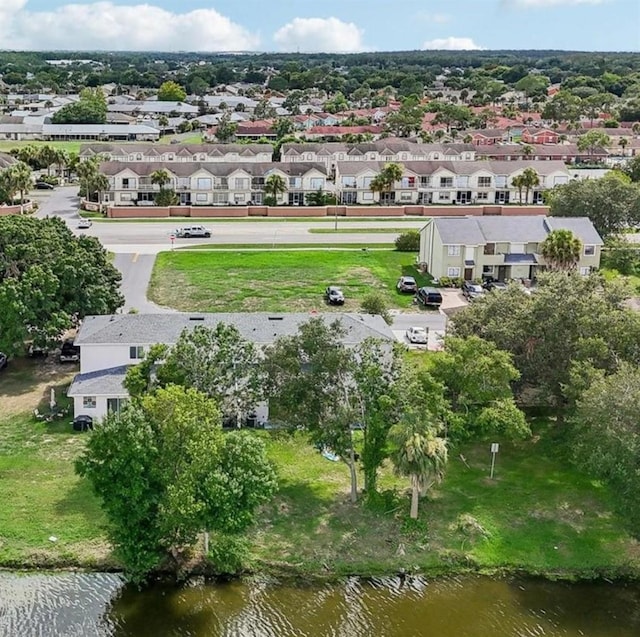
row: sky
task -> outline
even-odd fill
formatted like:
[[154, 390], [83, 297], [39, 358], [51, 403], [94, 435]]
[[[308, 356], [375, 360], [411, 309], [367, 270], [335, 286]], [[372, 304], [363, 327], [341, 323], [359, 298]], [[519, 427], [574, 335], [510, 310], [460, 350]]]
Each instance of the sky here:
[[252, 51], [346, 52], [433, 49], [553, 49], [595, 51], [640, 51], [640, 0], [107, 0], [0, 0], [0, 49], [27, 50]]

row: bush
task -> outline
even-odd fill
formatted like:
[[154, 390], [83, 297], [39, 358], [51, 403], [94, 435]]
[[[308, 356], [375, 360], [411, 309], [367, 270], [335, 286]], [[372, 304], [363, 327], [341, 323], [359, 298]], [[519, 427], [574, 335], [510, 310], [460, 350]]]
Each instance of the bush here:
[[42, 176], [38, 177], [37, 182], [43, 182], [49, 184], [53, 186], [59, 185], [59, 180], [57, 177], [50, 175], [40, 175]]
[[276, 206], [277, 204], [277, 199], [275, 196], [271, 195], [266, 195], [263, 200], [263, 204], [266, 206]]
[[363, 298], [361, 305], [363, 311], [369, 314], [382, 316], [387, 324], [391, 324], [392, 321], [388, 311], [387, 304], [382, 295], [376, 292], [372, 292]]
[[410, 230], [399, 235], [395, 240], [395, 246], [397, 251], [408, 252], [416, 252], [419, 250], [420, 242], [420, 233], [416, 230]]
[[613, 119], [609, 119], [604, 121], [604, 128], [617, 128], [619, 127], [619, 123], [617, 120]]
[[249, 554], [249, 544], [245, 537], [221, 534], [212, 534], [211, 539], [212, 543], [209, 550], [208, 559], [216, 573], [220, 575], [236, 575], [246, 570]]

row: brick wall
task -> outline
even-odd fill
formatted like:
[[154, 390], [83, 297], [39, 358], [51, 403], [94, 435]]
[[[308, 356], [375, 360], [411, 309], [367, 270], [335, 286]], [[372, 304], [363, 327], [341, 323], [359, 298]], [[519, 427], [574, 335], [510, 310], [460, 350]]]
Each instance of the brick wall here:
[[[442, 206], [435, 205], [427, 206], [407, 205], [409, 206], [333, 206], [321, 207], [255, 206], [205, 207], [199, 206], [149, 207], [138, 206], [126, 207], [109, 207], [108, 216], [112, 218], [127, 218], [208, 217], [212, 218], [231, 217], [310, 217], [314, 218], [330, 216], [371, 218], [383, 216], [390, 217], [421, 216], [427, 217], [440, 216], [464, 216], [501, 215], [507, 216], [528, 215], [547, 215], [550, 209], [545, 206], [458, 206], [454, 205]], [[0, 214], [14, 214], [1, 212], [4, 208], [0, 208]]]

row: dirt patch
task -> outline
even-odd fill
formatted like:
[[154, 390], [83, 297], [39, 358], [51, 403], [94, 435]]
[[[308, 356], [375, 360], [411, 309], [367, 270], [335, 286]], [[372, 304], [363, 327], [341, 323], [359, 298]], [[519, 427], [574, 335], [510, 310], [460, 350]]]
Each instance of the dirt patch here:
[[355, 278], [365, 284], [376, 284], [381, 285], [380, 281], [372, 272], [369, 268], [362, 266], [355, 266], [349, 268], [342, 273], [342, 277], [346, 280], [348, 278]]
[[10, 361], [9, 366], [0, 377], [0, 400], [2, 415], [7, 417], [33, 410], [39, 406], [48, 405], [51, 389], [55, 389], [58, 400], [65, 394], [63, 393], [77, 371], [75, 367], [64, 367], [56, 363], [54, 357], [50, 357], [45, 360], [18, 359]]

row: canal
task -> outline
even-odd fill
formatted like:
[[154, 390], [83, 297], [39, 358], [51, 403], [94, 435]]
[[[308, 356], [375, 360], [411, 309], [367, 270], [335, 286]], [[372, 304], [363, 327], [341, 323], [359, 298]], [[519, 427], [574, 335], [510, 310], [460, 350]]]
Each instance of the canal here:
[[155, 586], [142, 591], [124, 584], [117, 574], [18, 574], [4, 573], [0, 575], [0, 635], [11, 637], [69, 637], [92, 636], [143, 637], [460, 637], [640, 637], [640, 584], [583, 583], [573, 584], [511, 578], [453, 577], [432, 580], [418, 577], [386, 578], [365, 582], [354, 578], [332, 585], [286, 586], [264, 580], [211, 585], [199, 583], [181, 587]]

